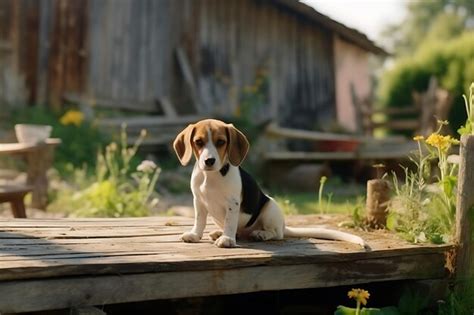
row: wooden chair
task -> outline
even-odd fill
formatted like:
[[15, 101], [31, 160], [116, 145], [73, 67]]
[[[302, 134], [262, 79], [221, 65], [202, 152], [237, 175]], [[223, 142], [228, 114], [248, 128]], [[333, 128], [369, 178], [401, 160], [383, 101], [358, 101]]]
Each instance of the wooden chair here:
[[16, 218], [26, 218], [26, 213], [25, 209], [24, 198], [26, 194], [32, 191], [32, 188], [28, 186], [12, 185], [0, 185], [0, 203], [10, 202], [13, 215]]

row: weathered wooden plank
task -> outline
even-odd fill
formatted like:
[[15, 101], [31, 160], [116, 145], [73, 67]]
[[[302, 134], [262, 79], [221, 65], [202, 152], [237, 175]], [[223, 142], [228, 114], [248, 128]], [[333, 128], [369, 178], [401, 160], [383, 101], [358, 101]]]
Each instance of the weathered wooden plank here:
[[[241, 246], [231, 251], [226, 251], [210, 246], [213, 242], [208, 238], [197, 244], [186, 244], [179, 242], [176, 237], [173, 242], [139, 243], [112, 243], [108, 244], [98, 243], [58, 245], [54, 244], [39, 246], [5, 246], [0, 257], [0, 269], [4, 271], [11, 268], [28, 267], [35, 267], [35, 262], [28, 261], [33, 259], [40, 260], [42, 264], [47, 264], [49, 260], [54, 261], [55, 266], [60, 260], [66, 265], [77, 263], [77, 259], [92, 258], [83, 264], [94, 264], [98, 262], [93, 259], [98, 257], [113, 265], [120, 262], [110, 258], [117, 256], [123, 256], [123, 261], [132, 262], [138, 256], [153, 255], [155, 264], [179, 260], [179, 264], [198, 260], [203, 261], [216, 260], [223, 257], [241, 258], [247, 261], [252, 260], [257, 260], [261, 262], [265, 259], [273, 258], [272, 264], [283, 264], [290, 257], [293, 264], [300, 264], [312, 259], [316, 261], [336, 261], [358, 259], [369, 259], [384, 257], [392, 257], [404, 250], [404, 255], [413, 255], [425, 253], [442, 253], [451, 246], [431, 247], [402, 247], [394, 249], [378, 248], [368, 255], [355, 246], [340, 243], [328, 242], [288, 241], [283, 243], [262, 245], [240, 242]], [[231, 268], [235, 267], [231, 262], [226, 267]], [[139, 261], [146, 261], [147, 257], [143, 257]]]
[[[206, 245], [211, 243], [210, 239], [207, 234], [214, 229], [206, 229], [203, 240], [194, 247], [180, 241], [179, 237], [187, 229], [155, 236], [146, 236], [128, 237], [112, 236], [105, 238], [90, 237], [76, 238], [23, 238], [1, 238], [3, 249], [0, 257], [8, 257], [14, 255], [47, 255], [62, 252], [78, 253], [89, 252], [102, 252], [122, 250], [127, 250], [133, 254], [136, 249], [179, 249], [184, 251]], [[361, 253], [360, 247], [349, 243], [308, 238], [300, 240], [288, 239], [284, 241], [263, 243], [240, 240], [237, 253], [242, 253], [246, 250], [252, 251], [256, 250], [284, 252], [290, 245], [293, 249], [302, 250], [306, 247], [310, 250], [316, 250], [315, 255], [329, 255], [352, 252]], [[379, 234], [378, 239], [371, 234], [362, 236], [371, 244], [372, 251], [369, 255], [374, 256], [387, 254], [396, 252], [403, 249], [410, 253], [416, 252], [435, 251], [443, 246], [416, 245], [401, 241], [396, 238], [385, 237]], [[212, 252], [216, 249], [212, 247], [208, 250]], [[326, 248], [331, 252], [325, 253]], [[219, 249], [217, 253], [223, 252]]]
[[[101, 229], [112, 233], [105, 238], [90, 238], [86, 233], [81, 237], [70, 239], [42, 238], [25, 239], [25, 235], [19, 234], [20, 239], [0, 239], [0, 244], [3, 244], [3, 253], [0, 257], [0, 279], [15, 279], [33, 277], [50, 277], [92, 274], [128, 273], [159, 270], [163, 271], [226, 268], [235, 268], [243, 266], [294, 264], [300, 264], [308, 262], [341, 261], [351, 261], [359, 259], [370, 259], [403, 255], [408, 256], [437, 253], [444, 254], [450, 247], [413, 245], [396, 239], [392, 234], [364, 236], [373, 248], [373, 252], [363, 252], [356, 246], [348, 243], [309, 239], [305, 240], [287, 240], [283, 242], [256, 243], [252, 242], [238, 242], [242, 247], [231, 250], [224, 250], [214, 247], [208, 237], [198, 244], [187, 244], [178, 242], [179, 235], [189, 227], [180, 226], [178, 231], [175, 226], [161, 228], [174, 230], [170, 235], [126, 237], [109, 237], [115, 234], [122, 234], [124, 228], [118, 223], [116, 227]], [[91, 223], [112, 222], [112, 220], [83, 220]], [[22, 226], [17, 233], [30, 229]], [[125, 219], [129, 222], [138, 221], [135, 219]], [[89, 232], [92, 226], [88, 226]], [[93, 231], [94, 236], [98, 232]]]
[[107, 314], [103, 311], [95, 307], [91, 306], [87, 307], [76, 307], [72, 308], [70, 314], [73, 315], [105, 315]]
[[0, 238], [20, 238], [33, 237], [35, 238], [42, 237], [50, 239], [65, 238], [106, 238], [129, 237], [146, 236], [173, 235], [181, 232], [181, 229], [169, 230], [161, 230], [157, 227], [156, 229], [150, 229], [138, 230], [134, 229], [126, 230], [114, 230], [110, 229], [96, 230], [75, 230], [75, 229], [55, 231], [45, 231], [41, 230], [37, 231], [25, 231], [13, 233], [11, 232], [0, 232]]
[[286, 128], [273, 124], [272, 124], [267, 127], [266, 132], [268, 136], [288, 138], [289, 139], [294, 139], [314, 141], [326, 140], [343, 141], [354, 141], [359, 139], [355, 136], [339, 134], [323, 132], [312, 131], [296, 129]]
[[268, 152], [263, 155], [266, 160], [356, 160], [356, 152], [308, 152], [300, 151], [302, 152], [294, 151], [279, 151], [281, 152], [275, 151], [277, 152]]
[[461, 290], [466, 280], [471, 282], [474, 275], [474, 194], [473, 190], [474, 184], [474, 135], [465, 135], [461, 137], [460, 155], [461, 159], [459, 169], [457, 193], [456, 228], [456, 241], [458, 245], [456, 256], [456, 277], [462, 283]]
[[444, 255], [434, 254], [418, 256], [401, 256], [392, 258], [357, 261], [353, 263], [322, 263], [287, 266], [262, 266], [224, 270], [155, 273], [95, 277], [61, 278], [63, 279], [15, 281], [0, 283], [0, 311], [5, 312], [22, 312], [66, 308], [77, 306], [98, 305], [150, 300], [214, 295], [219, 294], [233, 294], [260, 291], [325, 287], [340, 285], [352, 285], [360, 283], [407, 279], [433, 279], [445, 277]]
[[113, 109], [127, 111], [131, 111], [149, 113], [155, 113], [159, 110], [156, 101], [157, 100], [150, 100], [144, 101], [125, 99], [114, 100], [101, 98], [83, 96], [73, 93], [64, 93], [63, 98], [66, 102], [70, 102], [78, 105], [85, 104], [89, 106], [107, 109]]
[[[178, 225], [182, 224], [187, 225], [193, 222], [190, 218], [174, 216], [175, 217], [159, 216], [150, 217], [129, 217], [117, 219], [118, 218], [73, 218], [51, 219], [46, 218], [36, 219], [29, 219], [15, 220], [0, 218], [0, 226], [20, 226], [31, 225], [35, 226], [52, 225], [70, 226], [81, 225], [96, 225], [100, 226], [104, 224], [107, 225], [118, 226], [136, 224], [146, 226], [151, 226], [155, 224], [168, 225], [166, 226], [174, 225]], [[208, 222], [212, 222], [210, 219]]]
[[[445, 252], [430, 252], [411, 255], [387, 255], [373, 258], [339, 255], [333, 257], [340, 257], [345, 259], [330, 259], [326, 256], [302, 255], [294, 251], [285, 255], [277, 255], [273, 256], [269, 253], [261, 253], [257, 252], [244, 255], [234, 254], [230, 251], [224, 251], [219, 255], [206, 255], [207, 249], [202, 247], [190, 256], [182, 253], [170, 253], [168, 257], [163, 254], [155, 254], [147, 252], [137, 252], [134, 256], [118, 253], [100, 256], [100, 254], [79, 256], [67, 259], [59, 257], [48, 259], [33, 259], [30, 264], [26, 260], [20, 261], [10, 261], [11, 268], [5, 269], [0, 269], [0, 280], [4, 281], [11, 280], [65, 277], [75, 276], [119, 274], [124, 275], [149, 272], [161, 272], [209, 270], [231, 270], [237, 268], [259, 266], [279, 266], [309, 264], [330, 264], [343, 263], [356, 265], [360, 263], [382, 259], [393, 260], [403, 257], [408, 261], [434, 256], [439, 257], [435, 261], [444, 260]], [[434, 261], [423, 261], [428, 270]], [[444, 272], [444, 262], [441, 266], [439, 272]], [[297, 255], [293, 258], [289, 254]], [[295, 257], [299, 258], [295, 263]]]
[[183, 125], [196, 122], [200, 120], [204, 116], [194, 115], [190, 115], [188, 116], [181, 116], [173, 119], [173, 118], [161, 116], [152, 116], [134, 117], [112, 118], [103, 119], [99, 121], [99, 125], [106, 127], [106, 126], [113, 127], [120, 126], [125, 121], [129, 127], [146, 127], [174, 125]]

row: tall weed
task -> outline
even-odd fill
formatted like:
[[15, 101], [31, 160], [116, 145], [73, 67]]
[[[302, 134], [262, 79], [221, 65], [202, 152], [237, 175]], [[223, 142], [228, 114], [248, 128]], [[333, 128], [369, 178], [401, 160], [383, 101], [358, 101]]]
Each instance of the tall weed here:
[[[389, 216], [387, 220], [387, 227], [400, 233], [408, 240], [414, 242], [426, 242], [441, 243], [448, 242], [452, 235], [454, 225], [457, 172], [458, 167], [456, 156], [449, 156], [449, 152], [452, 146], [460, 143], [449, 136], [443, 136], [438, 133], [445, 122], [440, 122], [440, 128], [426, 139], [420, 136], [413, 138], [418, 144], [418, 153], [411, 159], [415, 167], [415, 172], [405, 167], [405, 181], [401, 184], [394, 174], [393, 183], [395, 194], [389, 209]], [[432, 161], [438, 161], [437, 165], [433, 168]]]
[[154, 191], [160, 170], [152, 161], [144, 161], [137, 167], [133, 168], [133, 161], [140, 145], [147, 133], [143, 131], [133, 147], [127, 147], [127, 137], [125, 128], [122, 128], [120, 144], [113, 142], [106, 147], [104, 151], [98, 153], [95, 172], [91, 177], [85, 168], [75, 170], [75, 186], [62, 189], [56, 201], [51, 206], [52, 210], [56, 209], [70, 213], [75, 216], [92, 217], [111, 217], [144, 216], [149, 215], [150, 209], [159, 201], [154, 195]]

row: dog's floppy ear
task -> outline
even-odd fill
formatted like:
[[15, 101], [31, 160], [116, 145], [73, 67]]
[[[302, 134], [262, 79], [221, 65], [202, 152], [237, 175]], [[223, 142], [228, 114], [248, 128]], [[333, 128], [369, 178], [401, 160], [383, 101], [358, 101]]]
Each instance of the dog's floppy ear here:
[[173, 146], [176, 153], [180, 162], [183, 166], [187, 165], [191, 159], [193, 151], [191, 143], [192, 139], [192, 134], [194, 133], [195, 125], [190, 123], [181, 133], [179, 133], [174, 141]]
[[227, 129], [229, 138], [228, 149], [228, 157], [231, 164], [235, 166], [239, 166], [247, 155], [249, 148], [249, 143], [245, 135], [237, 129], [231, 124], [227, 124]]

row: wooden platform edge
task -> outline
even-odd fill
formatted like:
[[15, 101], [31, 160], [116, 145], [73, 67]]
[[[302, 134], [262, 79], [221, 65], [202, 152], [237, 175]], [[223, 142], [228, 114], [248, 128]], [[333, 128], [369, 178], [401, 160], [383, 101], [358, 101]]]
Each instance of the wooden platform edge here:
[[45, 280], [6, 281], [0, 283], [0, 312], [9, 313], [48, 310], [151, 300], [177, 298], [222, 295], [266, 291], [293, 289], [317, 288], [385, 281], [435, 279], [447, 278], [448, 272], [445, 266], [446, 258], [444, 253], [402, 256], [345, 262], [308, 264], [284, 266], [259, 266], [226, 270], [218, 270], [150, 273], [88, 277], [70, 277]]

